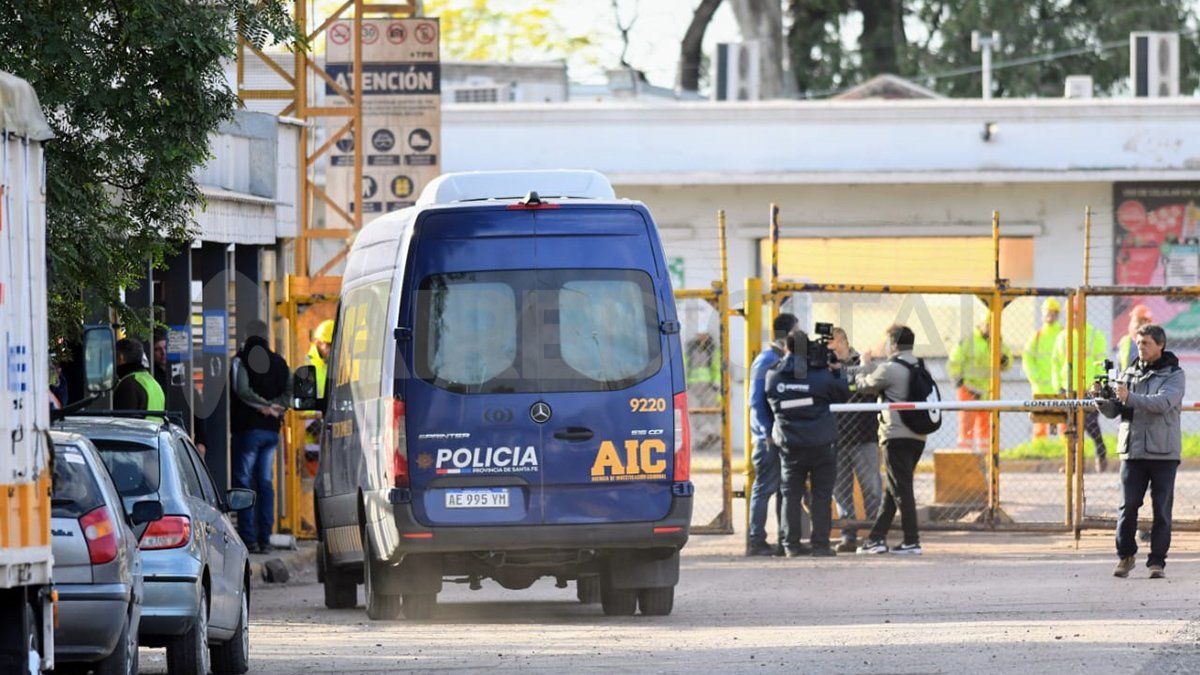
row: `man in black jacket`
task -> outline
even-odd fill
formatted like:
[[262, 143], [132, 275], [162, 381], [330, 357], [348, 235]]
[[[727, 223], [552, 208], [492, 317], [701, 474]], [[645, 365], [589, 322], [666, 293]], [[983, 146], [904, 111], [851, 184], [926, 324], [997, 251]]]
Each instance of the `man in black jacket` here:
[[250, 552], [263, 552], [270, 549], [269, 538], [273, 530], [275, 498], [273, 480], [274, 456], [278, 443], [282, 417], [292, 398], [292, 379], [286, 361], [270, 349], [266, 339], [267, 327], [262, 321], [253, 321], [248, 328], [248, 337], [231, 364], [233, 391], [230, 416], [234, 457], [233, 480], [235, 487], [255, 489], [257, 496], [254, 506], [238, 515], [238, 531]]
[[785, 357], [767, 374], [765, 390], [774, 417], [772, 440], [781, 450], [786, 554], [792, 558], [809, 553], [800, 540], [800, 525], [805, 482], [811, 481], [811, 556], [836, 556], [830, 542], [832, 492], [837, 471], [837, 421], [829, 408], [829, 404], [844, 402], [849, 398], [850, 391], [839, 370], [830, 370], [828, 363], [810, 363], [807, 334], [800, 329], [787, 335]]
[[[853, 520], [857, 518], [854, 502], [854, 487], [856, 478], [861, 491], [865, 518], [873, 519], [878, 513], [883, 492], [880, 465], [877, 414], [873, 412], [851, 412], [837, 414], [839, 449], [837, 475], [834, 492], [840, 519]], [[829, 346], [844, 368], [855, 368], [861, 366], [861, 355], [851, 347], [845, 329], [835, 326]], [[842, 526], [841, 541], [837, 546], [836, 551], [852, 553], [858, 549], [857, 528]], [[863, 394], [853, 394], [847, 402], [874, 402], [873, 398]]]

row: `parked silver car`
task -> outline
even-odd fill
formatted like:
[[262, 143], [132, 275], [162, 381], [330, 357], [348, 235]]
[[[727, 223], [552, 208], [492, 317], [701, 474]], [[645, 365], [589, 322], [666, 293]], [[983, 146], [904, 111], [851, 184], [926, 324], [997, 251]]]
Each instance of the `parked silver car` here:
[[73, 664], [89, 664], [99, 675], [136, 674], [138, 670], [138, 631], [143, 599], [143, 576], [137, 536], [133, 527], [161, 518], [162, 508], [157, 501], [139, 502], [128, 519], [122, 501], [93, 445], [85, 437], [72, 433], [52, 432], [54, 460], [51, 518], [54, 587], [58, 595], [58, 621], [55, 631], [55, 658], [60, 670], [69, 670]]
[[250, 572], [248, 554], [227, 514], [250, 507], [254, 501], [254, 492], [235, 488], [219, 495], [204, 462], [183, 429], [172, 423], [138, 418], [75, 416], [59, 421], [57, 428], [85, 435], [95, 444], [127, 508], [141, 501], [160, 501], [165, 515], [140, 532], [145, 594], [139, 635], [143, 646], [166, 647], [168, 671], [175, 674], [245, 673], [249, 666], [249, 632]]

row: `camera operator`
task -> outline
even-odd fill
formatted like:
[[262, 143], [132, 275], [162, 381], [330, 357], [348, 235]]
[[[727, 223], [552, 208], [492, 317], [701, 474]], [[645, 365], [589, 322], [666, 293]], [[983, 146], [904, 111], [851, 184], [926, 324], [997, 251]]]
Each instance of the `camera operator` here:
[[[806, 481], [811, 481], [811, 556], [820, 557], [837, 555], [830, 545], [832, 493], [837, 471], [837, 422], [828, 405], [847, 401], [851, 392], [837, 365], [832, 369], [829, 349], [824, 341], [811, 341], [803, 330], [794, 330], [785, 339], [786, 355], [767, 375], [765, 390], [774, 418], [772, 440], [781, 450], [785, 551], [790, 558], [804, 555], [806, 551], [801, 541], [802, 500]], [[819, 324], [818, 331], [823, 331], [823, 340], [828, 340], [831, 325]]]
[[1148, 487], [1151, 494], [1153, 517], [1150, 554], [1147, 559], [1150, 579], [1165, 578], [1164, 566], [1171, 539], [1171, 523], [1175, 476], [1181, 457], [1180, 411], [1185, 389], [1185, 376], [1174, 353], [1165, 351], [1166, 333], [1159, 325], [1149, 324], [1138, 329], [1136, 335], [1138, 360], [1121, 374], [1114, 390], [1106, 393], [1098, 383], [1093, 391], [1102, 397], [1096, 403], [1099, 412], [1110, 418], [1120, 417], [1118, 449], [1122, 462], [1120, 473], [1123, 493], [1116, 529], [1116, 547], [1119, 560], [1113, 576], [1125, 578], [1135, 566], [1137, 515]]

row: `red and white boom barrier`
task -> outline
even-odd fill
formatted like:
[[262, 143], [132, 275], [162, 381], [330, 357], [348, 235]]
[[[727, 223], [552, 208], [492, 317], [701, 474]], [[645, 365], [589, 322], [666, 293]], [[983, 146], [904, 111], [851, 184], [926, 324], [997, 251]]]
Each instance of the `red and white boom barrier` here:
[[[998, 410], [1004, 412], [1031, 412], [1048, 409], [1071, 409], [1094, 406], [1096, 399], [1080, 399], [990, 400], [956, 400], [924, 402], [847, 403], [830, 405], [831, 412], [871, 412], [917, 410]], [[1200, 411], [1200, 401], [1184, 401], [1181, 409], [1187, 411]]]

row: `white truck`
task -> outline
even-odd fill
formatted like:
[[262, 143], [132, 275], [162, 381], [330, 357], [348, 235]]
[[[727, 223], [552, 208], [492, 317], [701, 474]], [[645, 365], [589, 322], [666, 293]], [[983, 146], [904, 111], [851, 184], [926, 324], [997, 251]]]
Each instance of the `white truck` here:
[[24, 80], [0, 71], [0, 333], [0, 673], [36, 673], [53, 668], [53, 608], [51, 534], [52, 449], [48, 433], [50, 403], [46, 284], [45, 165], [42, 144], [52, 136], [32, 87]]

